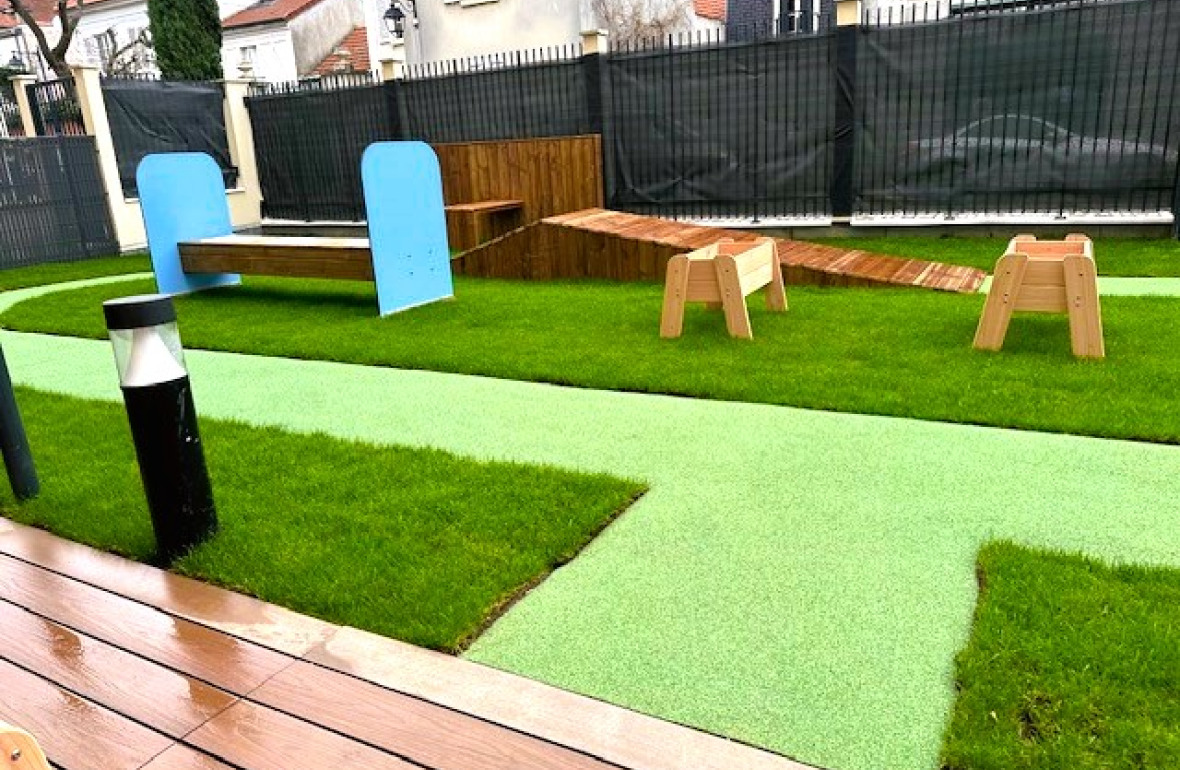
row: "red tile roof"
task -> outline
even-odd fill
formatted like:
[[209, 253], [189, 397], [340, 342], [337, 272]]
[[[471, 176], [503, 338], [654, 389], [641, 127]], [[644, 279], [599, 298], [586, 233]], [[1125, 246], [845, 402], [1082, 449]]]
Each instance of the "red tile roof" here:
[[[25, 6], [30, 9], [35, 20], [42, 26], [46, 26], [52, 23], [56, 13], [56, 0], [25, 0]], [[0, 29], [13, 28], [20, 25], [20, 21], [8, 0], [0, 0]]]
[[225, 19], [222, 23], [223, 30], [273, 22], [290, 20], [322, 1], [320, 0], [262, 0]]
[[725, 21], [727, 14], [727, 0], [694, 0], [694, 10], [697, 16], [720, 21]]
[[315, 69], [315, 73], [321, 75], [328, 75], [341, 72], [367, 72], [370, 68], [369, 48], [366, 27], [357, 27], [351, 31]]

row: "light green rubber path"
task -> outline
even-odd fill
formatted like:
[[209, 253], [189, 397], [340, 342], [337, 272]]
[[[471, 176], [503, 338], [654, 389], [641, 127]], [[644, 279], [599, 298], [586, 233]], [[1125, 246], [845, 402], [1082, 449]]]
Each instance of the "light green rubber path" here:
[[[201, 414], [386, 443], [432, 446], [480, 458], [550, 464], [644, 479], [652, 490], [581, 555], [520, 602], [472, 648], [470, 658], [626, 706], [768, 747], [810, 763], [841, 770], [934, 769], [952, 693], [952, 659], [968, 636], [976, 593], [972, 563], [980, 543], [997, 536], [1124, 560], [1180, 565], [1180, 448], [753, 405], [574, 389], [466, 376], [192, 351], [188, 358]], [[99, 341], [6, 333], [0, 336], [14, 379], [22, 384], [87, 397], [119, 399], [110, 347]], [[2, 306], [38, 290], [0, 296]]]
[[[1099, 276], [1098, 281], [1099, 294], [1103, 296], [1165, 296], [1180, 297], [1180, 278], [1170, 277], [1109, 277]], [[981, 285], [978, 291], [985, 294], [989, 292], [993, 277], [989, 275]]]

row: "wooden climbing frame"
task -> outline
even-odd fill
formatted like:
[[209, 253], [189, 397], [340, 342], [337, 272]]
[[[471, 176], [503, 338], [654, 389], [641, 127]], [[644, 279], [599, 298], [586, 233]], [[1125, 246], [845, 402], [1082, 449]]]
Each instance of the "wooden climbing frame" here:
[[1079, 357], [1104, 358], [1105, 352], [1092, 241], [1085, 235], [1071, 234], [1063, 241], [1038, 241], [1034, 235], [1017, 235], [996, 265], [993, 280], [974, 340], [975, 349], [998, 350], [1002, 349], [1012, 312], [1068, 313], [1073, 354]]
[[682, 334], [684, 309], [687, 302], [704, 302], [710, 308], [724, 310], [728, 331], [731, 336], [749, 339], [753, 337], [745, 296], [763, 287], [769, 286], [766, 299], [768, 310], [783, 312], [787, 309], [786, 293], [775, 240], [763, 237], [752, 243], [723, 240], [694, 252], [672, 256], [667, 266], [664, 301], [661, 322], [661, 338], [676, 338]]

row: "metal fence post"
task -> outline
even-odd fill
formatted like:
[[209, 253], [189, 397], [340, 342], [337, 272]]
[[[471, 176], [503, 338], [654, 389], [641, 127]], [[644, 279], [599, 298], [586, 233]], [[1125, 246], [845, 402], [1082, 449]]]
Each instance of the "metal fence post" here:
[[599, 134], [602, 169], [602, 198], [605, 205], [609, 205], [614, 191], [613, 156], [613, 149], [608, 139], [608, 118], [605, 97], [607, 85], [604, 81], [607, 76], [607, 54], [610, 47], [607, 32], [603, 30], [589, 30], [582, 33], [582, 69], [585, 82], [586, 104], [590, 133]]
[[839, 0], [836, 5], [836, 94], [833, 174], [830, 195], [830, 202], [833, 219], [847, 223], [851, 218], [855, 201], [854, 181], [855, 177], [857, 52], [862, 13], [861, 0]]
[[37, 136], [36, 124], [28, 92], [28, 86], [36, 82], [36, 76], [29, 74], [12, 76], [11, 79], [25, 138]]

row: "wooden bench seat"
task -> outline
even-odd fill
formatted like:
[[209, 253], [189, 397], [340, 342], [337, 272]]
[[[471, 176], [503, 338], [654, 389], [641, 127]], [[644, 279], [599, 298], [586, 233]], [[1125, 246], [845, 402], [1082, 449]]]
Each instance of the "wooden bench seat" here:
[[490, 200], [485, 201], [447, 205], [445, 209], [447, 220], [448, 239], [453, 250], [466, 251], [520, 227], [524, 204], [522, 200]]
[[185, 273], [235, 273], [287, 277], [322, 278], [374, 281], [373, 263], [369, 240], [364, 238], [321, 238], [230, 235], [178, 243], [181, 263]]

